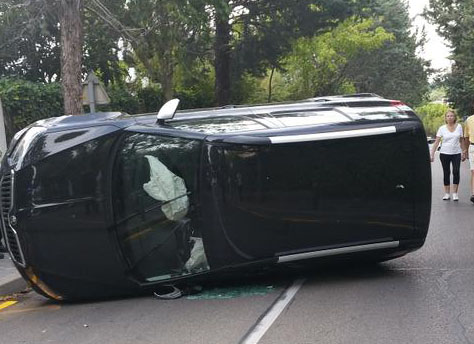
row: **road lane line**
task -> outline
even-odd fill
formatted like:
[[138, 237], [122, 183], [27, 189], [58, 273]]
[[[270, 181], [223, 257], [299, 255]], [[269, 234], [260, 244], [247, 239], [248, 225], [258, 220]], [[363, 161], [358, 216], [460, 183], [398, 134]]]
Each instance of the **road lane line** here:
[[17, 301], [5, 301], [7, 302], [0, 303], [0, 310], [4, 309], [17, 303]]
[[1, 320], [2, 316], [6, 316], [14, 314], [27, 313], [35, 312], [48, 311], [56, 311], [61, 309], [61, 305], [47, 305], [49, 306], [33, 307], [28, 308], [12, 309], [5, 310], [1, 312], [0, 313], [0, 318]]
[[259, 320], [249, 331], [242, 339], [239, 343], [242, 344], [257, 344], [267, 331], [272, 325], [279, 316], [286, 308], [292, 300], [305, 281], [305, 279], [299, 279], [294, 281], [292, 285], [286, 289], [267, 311], [267, 312], [263, 314]]

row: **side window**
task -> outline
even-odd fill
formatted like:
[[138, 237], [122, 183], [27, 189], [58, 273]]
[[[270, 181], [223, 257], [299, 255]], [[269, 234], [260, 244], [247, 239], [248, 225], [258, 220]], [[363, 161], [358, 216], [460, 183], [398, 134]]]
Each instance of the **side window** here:
[[195, 184], [199, 162], [200, 141], [177, 138], [172, 138], [146, 134], [137, 133], [126, 136], [118, 153], [117, 163], [115, 167], [116, 174], [114, 189], [116, 193], [115, 202], [116, 218], [119, 222], [158, 204], [162, 200], [158, 197], [152, 197], [151, 186], [143, 188], [151, 179], [151, 173], [159, 176], [158, 170], [169, 170], [168, 178], [181, 179], [184, 188], [169, 191], [168, 195], [174, 194], [177, 198], [179, 192], [192, 194]]
[[[120, 244], [131, 270], [138, 279], [148, 281], [161, 280], [208, 269], [207, 263], [200, 234], [194, 223], [195, 194], [196, 180], [198, 176], [201, 142], [197, 140], [137, 133], [131, 133], [124, 138], [119, 148], [114, 171], [113, 188], [114, 210], [117, 233]], [[200, 257], [193, 256], [194, 251], [199, 251]], [[197, 259], [200, 264], [193, 264]]]
[[379, 107], [390, 106], [390, 102], [388, 101], [357, 101], [353, 102], [349, 102], [347, 103], [349, 107]]

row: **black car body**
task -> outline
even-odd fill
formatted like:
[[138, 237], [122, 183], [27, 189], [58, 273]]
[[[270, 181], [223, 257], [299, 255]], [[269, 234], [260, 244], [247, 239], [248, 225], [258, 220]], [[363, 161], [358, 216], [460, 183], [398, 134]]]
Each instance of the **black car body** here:
[[37, 122], [16, 135], [1, 165], [1, 202], [2, 226], [9, 251], [19, 271], [38, 292], [55, 299], [68, 299], [137, 293], [160, 284], [178, 283], [198, 278], [207, 278], [231, 271], [242, 271], [253, 266], [272, 266], [294, 261], [317, 261], [320, 257], [369, 255], [378, 261], [397, 257], [422, 246], [428, 231], [431, 202], [431, 178], [428, 148], [422, 124], [410, 108], [399, 103], [362, 107], [337, 106], [310, 100], [295, 103], [208, 109], [178, 112], [174, 118], [157, 124], [155, 115], [130, 116], [118, 113], [110, 113], [56, 118]]

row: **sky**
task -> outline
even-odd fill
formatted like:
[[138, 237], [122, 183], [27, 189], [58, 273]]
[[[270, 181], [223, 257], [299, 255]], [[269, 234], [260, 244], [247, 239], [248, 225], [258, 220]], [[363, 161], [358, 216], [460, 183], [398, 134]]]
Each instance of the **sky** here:
[[410, 15], [412, 18], [416, 17], [413, 24], [421, 28], [421, 27], [425, 26], [425, 30], [427, 34], [427, 42], [423, 51], [419, 53], [424, 58], [431, 61], [433, 69], [446, 69], [450, 67], [450, 62], [447, 57], [450, 55], [450, 51], [445, 41], [437, 34], [434, 26], [430, 24], [420, 16], [417, 15], [422, 13], [425, 6], [429, 6], [429, 0], [408, 0], [409, 10]]

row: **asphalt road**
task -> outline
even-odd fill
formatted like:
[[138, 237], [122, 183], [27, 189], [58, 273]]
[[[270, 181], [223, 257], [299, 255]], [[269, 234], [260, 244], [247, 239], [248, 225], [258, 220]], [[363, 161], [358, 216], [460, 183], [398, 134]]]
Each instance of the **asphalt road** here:
[[469, 201], [468, 166], [465, 162], [462, 167], [460, 202], [442, 201], [441, 166], [437, 160], [433, 165], [433, 203], [430, 230], [425, 246], [420, 250], [402, 258], [377, 265], [353, 267], [343, 267], [307, 272], [294, 284], [294, 277], [270, 277], [266, 280], [251, 280], [234, 282], [220, 288], [208, 290], [199, 296], [171, 301], [156, 300], [152, 296], [75, 304], [60, 304], [49, 301], [32, 292], [17, 296], [17, 304], [0, 309], [0, 343], [105, 343], [220, 343], [309, 343], [442, 343], [474, 343], [474, 206]]

